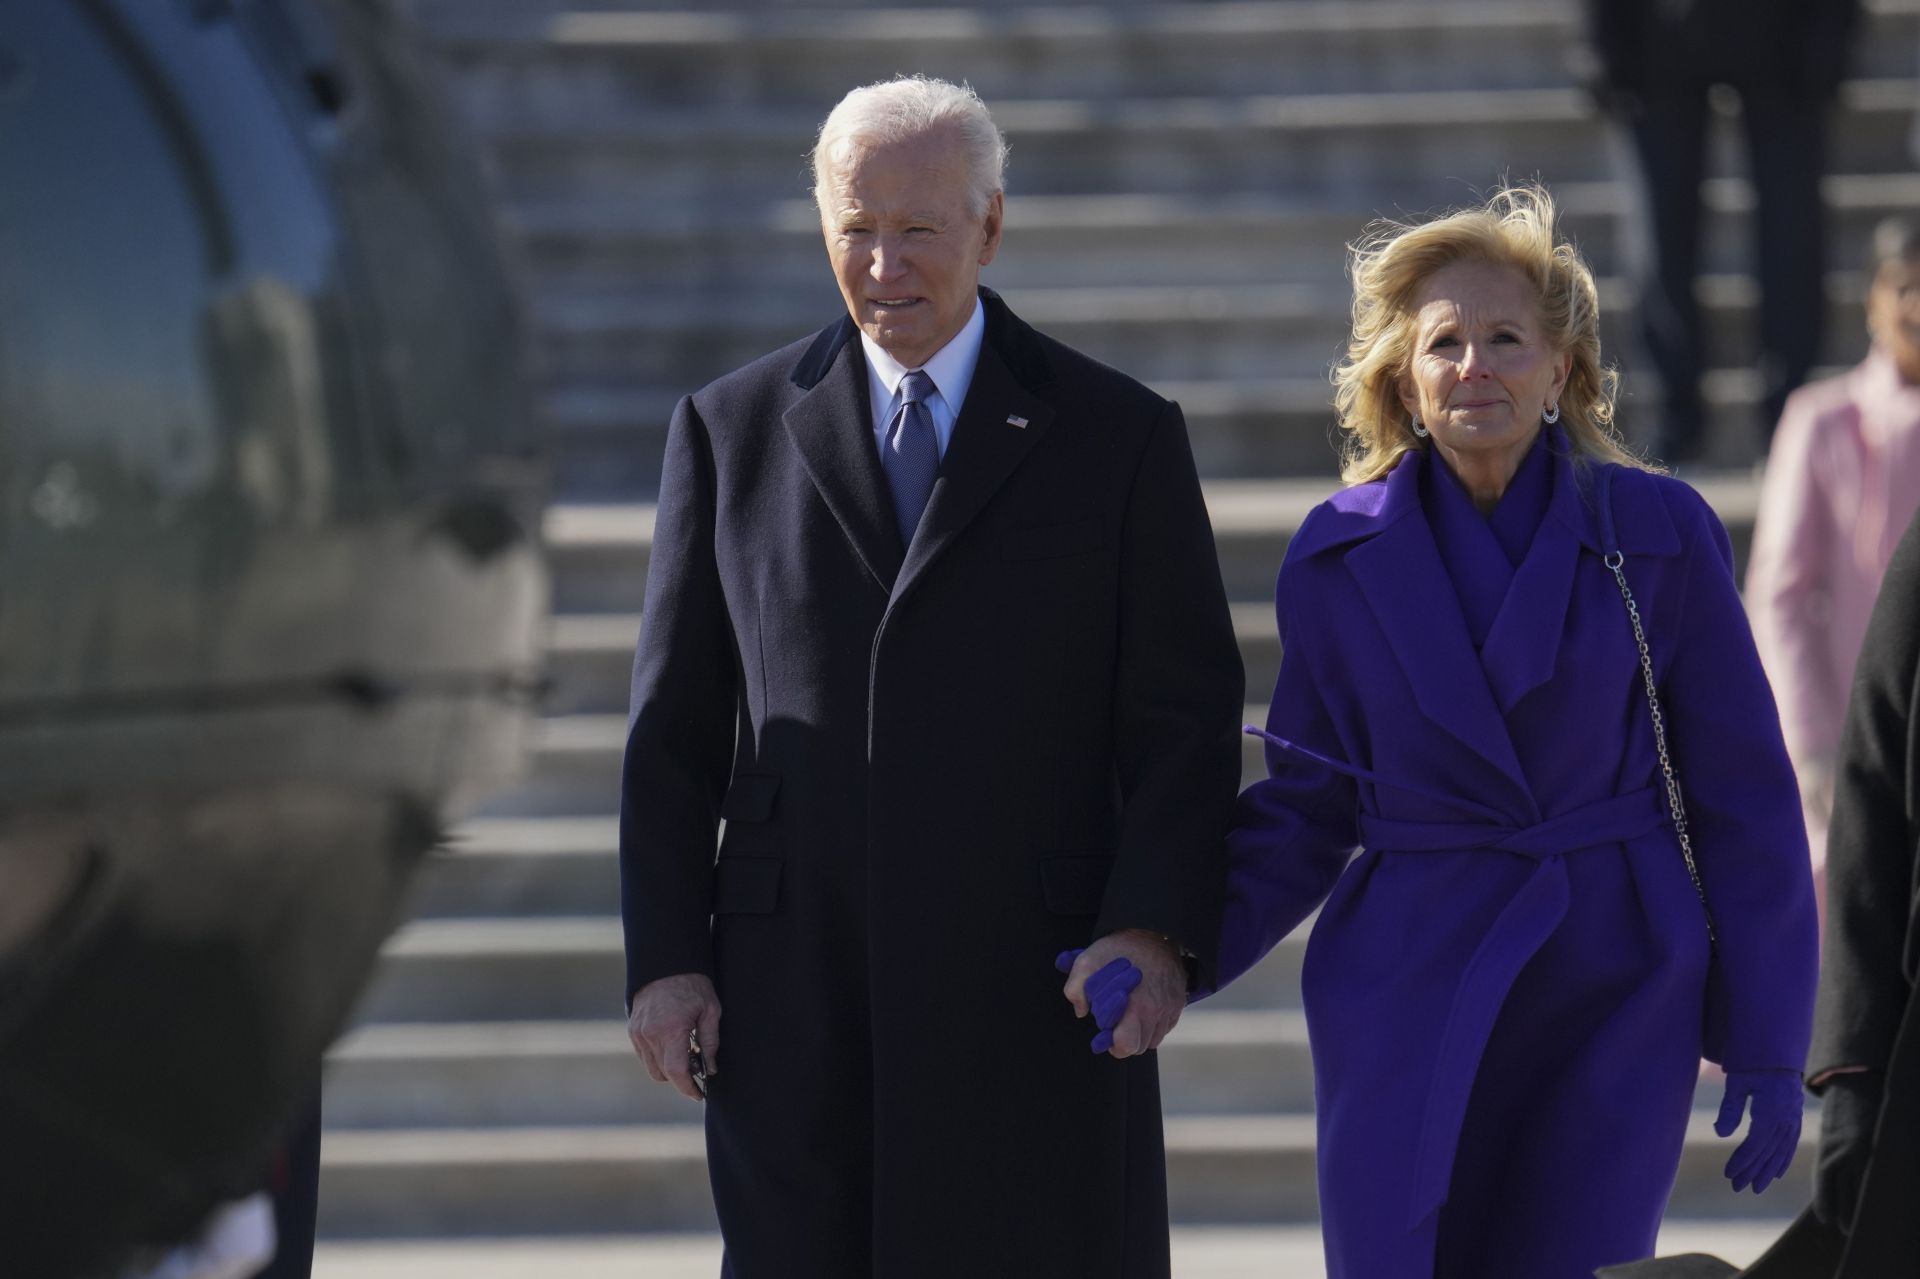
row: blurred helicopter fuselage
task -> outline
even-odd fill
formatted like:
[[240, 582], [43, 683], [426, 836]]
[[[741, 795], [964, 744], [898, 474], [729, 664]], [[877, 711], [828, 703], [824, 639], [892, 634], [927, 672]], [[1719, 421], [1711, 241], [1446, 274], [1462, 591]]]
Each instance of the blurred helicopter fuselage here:
[[121, 1245], [177, 1232], [248, 1175], [340, 1028], [393, 920], [410, 870], [444, 825], [516, 772], [531, 730], [548, 593], [538, 533], [546, 476], [529, 410], [518, 312], [476, 163], [407, 34], [377, 0], [9, 0], [0, 7], [0, 1230], [6, 1274], [87, 1274]]

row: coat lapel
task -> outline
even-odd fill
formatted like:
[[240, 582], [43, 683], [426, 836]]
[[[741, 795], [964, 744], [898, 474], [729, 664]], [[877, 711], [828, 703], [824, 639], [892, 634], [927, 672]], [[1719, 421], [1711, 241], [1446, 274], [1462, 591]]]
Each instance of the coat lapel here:
[[[1031, 362], [1022, 358], [1022, 326], [990, 291], [982, 291], [988, 307], [986, 338], [922, 522], [905, 554], [905, 560], [892, 592], [895, 605], [909, 593], [972, 521], [1045, 434], [1056, 413], [1030, 389]], [[1017, 363], [1028, 377], [1016, 376]]]
[[866, 568], [883, 591], [893, 591], [904, 557], [885, 476], [875, 447], [865, 366], [851, 321], [845, 319], [823, 331], [795, 371], [793, 380], [807, 390], [785, 413], [782, 419], [805, 468]]
[[1462, 611], [1418, 500], [1419, 469], [1427, 460], [1419, 454], [1404, 460], [1390, 475], [1381, 532], [1347, 551], [1345, 562], [1377, 620], [1406, 677], [1418, 707], [1425, 716], [1509, 779], [1529, 821], [1538, 821], [1538, 811], [1503, 718], [1468, 632]]

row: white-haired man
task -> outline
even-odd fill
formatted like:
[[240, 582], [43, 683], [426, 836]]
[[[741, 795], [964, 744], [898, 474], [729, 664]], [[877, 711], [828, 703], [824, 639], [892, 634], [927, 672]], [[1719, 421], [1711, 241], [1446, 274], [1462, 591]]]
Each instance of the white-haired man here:
[[[915, 76], [854, 90], [823, 123], [815, 155], [816, 200], [848, 316], [681, 401], [671, 426], [632, 694], [620, 830], [631, 1038], [651, 1074], [695, 1098], [688, 1037], [704, 1055], [710, 1171], [732, 1279], [912, 1279], [1167, 1275], [1166, 1200], [1154, 1048], [1179, 1016], [1190, 968], [1210, 965], [1223, 879], [1222, 838], [1237, 785], [1243, 677], [1201, 495], [1178, 407], [1026, 326], [977, 278], [1001, 242], [1003, 142], [983, 104], [967, 89]], [[1143, 972], [1107, 1055], [1089, 1053], [1086, 978], [1122, 956]], [[1050, 961], [1085, 946], [1063, 994]]]

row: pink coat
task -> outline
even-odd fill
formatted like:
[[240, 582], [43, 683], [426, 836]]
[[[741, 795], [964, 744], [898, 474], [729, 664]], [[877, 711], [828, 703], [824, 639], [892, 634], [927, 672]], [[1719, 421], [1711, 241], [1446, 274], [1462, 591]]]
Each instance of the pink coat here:
[[[1920, 388], [1903, 383], [1891, 355], [1876, 347], [1860, 365], [1839, 376], [1805, 386], [1788, 399], [1767, 464], [1746, 583], [1746, 600], [1758, 647], [1775, 693], [1790, 754], [1804, 776], [1827, 771], [1836, 752], [1853, 671], [1882, 577], [1898, 539], [1920, 506]], [[1824, 864], [1824, 812], [1809, 822], [1815, 865]]]

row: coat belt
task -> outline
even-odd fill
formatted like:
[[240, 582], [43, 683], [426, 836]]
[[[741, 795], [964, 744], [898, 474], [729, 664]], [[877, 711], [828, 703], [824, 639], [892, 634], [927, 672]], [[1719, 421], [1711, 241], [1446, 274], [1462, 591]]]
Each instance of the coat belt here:
[[1562, 855], [1597, 846], [1615, 845], [1651, 833], [1667, 819], [1658, 791], [1648, 788], [1595, 802], [1531, 826], [1516, 826], [1487, 822], [1408, 822], [1361, 814], [1359, 827], [1366, 849], [1402, 853], [1483, 850], [1513, 854], [1534, 860], [1534, 868], [1499, 913], [1461, 971], [1435, 1055], [1413, 1168], [1408, 1229], [1415, 1228], [1446, 1201], [1461, 1126], [1480, 1059], [1502, 1004], [1516, 976], [1566, 916], [1571, 890]]
[[1521, 827], [1484, 822], [1419, 822], [1394, 820], [1363, 812], [1358, 818], [1362, 845], [1369, 849], [1413, 852], [1488, 849], [1542, 860], [1591, 846], [1617, 843], [1647, 834], [1667, 819], [1659, 793], [1651, 787], [1597, 801], [1533, 825]]

